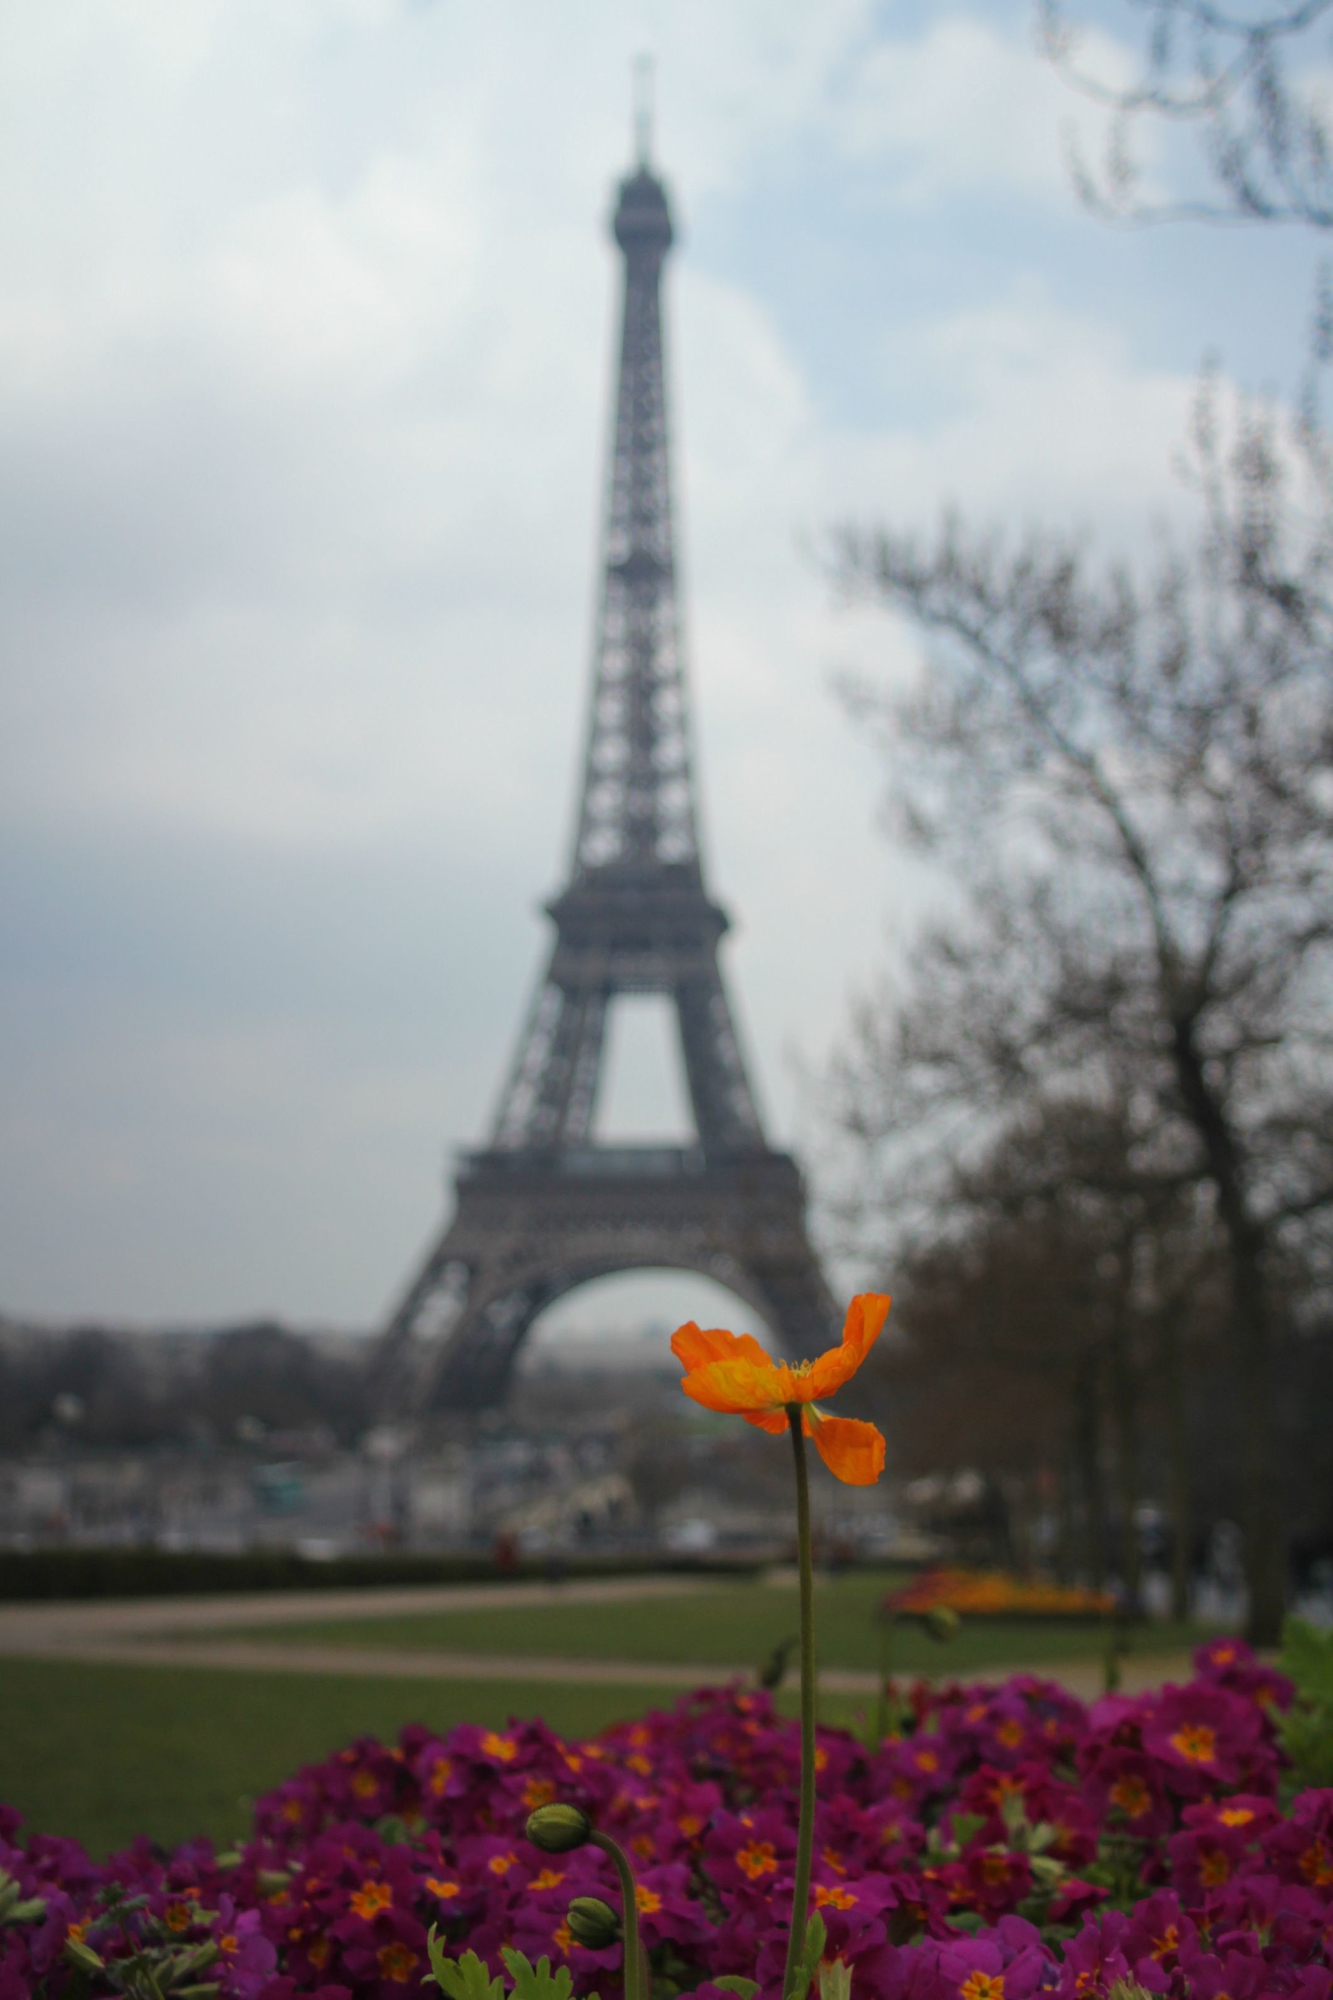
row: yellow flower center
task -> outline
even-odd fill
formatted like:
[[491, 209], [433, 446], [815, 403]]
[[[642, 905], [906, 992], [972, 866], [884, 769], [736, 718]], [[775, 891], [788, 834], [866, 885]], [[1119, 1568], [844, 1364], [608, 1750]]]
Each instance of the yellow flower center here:
[[815, 1905], [821, 1908], [830, 1906], [836, 1909], [843, 1910], [854, 1907], [858, 1899], [852, 1892], [839, 1885], [831, 1886], [817, 1885], [814, 1892]]
[[1201, 1724], [1186, 1724], [1173, 1734], [1169, 1740], [1178, 1753], [1188, 1761], [1201, 1763], [1214, 1761], [1216, 1748], [1216, 1733], [1211, 1727]]
[[417, 1963], [417, 1954], [400, 1941], [381, 1948], [378, 1954], [378, 1960], [381, 1976], [395, 1983], [406, 1984]]
[[1150, 1808], [1151, 1800], [1146, 1784], [1139, 1778], [1131, 1776], [1119, 1779], [1110, 1789], [1110, 1799], [1130, 1820], [1141, 1816]]
[[1323, 1840], [1317, 1840], [1301, 1854], [1299, 1865], [1301, 1874], [1314, 1886], [1326, 1886], [1333, 1881], [1333, 1858]]
[[351, 1907], [354, 1913], [366, 1920], [371, 1920], [379, 1911], [391, 1907], [393, 1902], [392, 1888], [385, 1882], [368, 1879], [351, 1899]]

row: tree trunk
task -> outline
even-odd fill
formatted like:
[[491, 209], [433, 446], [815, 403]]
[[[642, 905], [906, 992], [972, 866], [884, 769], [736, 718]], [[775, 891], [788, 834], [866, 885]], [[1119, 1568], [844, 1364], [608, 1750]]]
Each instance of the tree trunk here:
[[1258, 1248], [1246, 1243], [1234, 1258], [1233, 1334], [1237, 1360], [1237, 1386], [1241, 1402], [1243, 1446], [1245, 1565], [1249, 1602], [1247, 1636], [1254, 1645], [1272, 1646], [1279, 1642], [1285, 1610], [1286, 1588], [1285, 1536], [1282, 1529], [1275, 1441], [1272, 1340]]
[[1170, 1515], [1172, 1531], [1172, 1617], [1183, 1623], [1190, 1615], [1190, 1585], [1193, 1551], [1192, 1486], [1185, 1393], [1183, 1348], [1181, 1336], [1181, 1306], [1174, 1301], [1165, 1307], [1159, 1326], [1159, 1352]]
[[1106, 1511], [1102, 1479], [1098, 1356], [1091, 1347], [1085, 1347], [1078, 1355], [1075, 1372], [1074, 1395], [1074, 1456], [1082, 1494], [1084, 1518], [1084, 1555], [1091, 1587], [1101, 1589], [1106, 1581]]
[[1074, 1581], [1077, 1571], [1074, 1508], [1070, 1470], [1066, 1463], [1055, 1469], [1053, 1488], [1057, 1531], [1053, 1551], [1053, 1565], [1057, 1582], [1064, 1586]]
[[1175, 1068], [1185, 1104], [1203, 1146], [1208, 1174], [1216, 1189], [1219, 1216], [1227, 1237], [1232, 1280], [1231, 1333], [1238, 1404], [1243, 1502], [1244, 1563], [1249, 1602], [1247, 1637], [1256, 1645], [1275, 1645], [1280, 1637], [1286, 1597], [1286, 1557], [1276, 1469], [1272, 1329], [1265, 1270], [1266, 1230], [1250, 1211], [1238, 1147], [1228, 1119], [1210, 1085], [1196, 1040], [1193, 1019], [1177, 1019], [1174, 1025]]
[[1142, 1585], [1137, 1516], [1140, 1497], [1140, 1453], [1138, 1423], [1138, 1398], [1131, 1353], [1127, 1305], [1123, 1299], [1114, 1308], [1110, 1348], [1111, 1392], [1115, 1418], [1117, 1468], [1117, 1498], [1120, 1526], [1122, 1590], [1127, 1611], [1133, 1616], [1139, 1611]]

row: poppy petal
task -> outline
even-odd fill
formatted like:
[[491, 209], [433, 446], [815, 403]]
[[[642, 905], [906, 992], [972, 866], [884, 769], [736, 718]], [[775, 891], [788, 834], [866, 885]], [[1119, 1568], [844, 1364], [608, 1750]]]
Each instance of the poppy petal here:
[[827, 1351], [813, 1362], [806, 1378], [811, 1398], [818, 1399], [832, 1394], [853, 1376], [878, 1337], [890, 1307], [888, 1295], [868, 1293], [855, 1296], [848, 1307], [841, 1345]]
[[885, 1440], [874, 1424], [853, 1419], [825, 1417], [815, 1425], [813, 1432], [815, 1447], [829, 1470], [842, 1482], [853, 1485], [872, 1485], [879, 1477], [885, 1464]]
[[761, 1359], [757, 1361], [744, 1357], [722, 1359], [695, 1368], [682, 1379], [681, 1387], [685, 1394], [705, 1407], [731, 1414], [766, 1413], [778, 1408], [786, 1400], [782, 1394], [783, 1373], [760, 1351]]
[[754, 1338], [748, 1334], [738, 1335], [723, 1329], [702, 1329], [693, 1321], [681, 1326], [671, 1338], [671, 1349], [688, 1373], [714, 1362], [741, 1358], [757, 1363], [771, 1365], [769, 1357]]
[[773, 1435], [779, 1435], [788, 1430], [789, 1422], [785, 1409], [765, 1412], [749, 1412], [743, 1413], [746, 1422]]

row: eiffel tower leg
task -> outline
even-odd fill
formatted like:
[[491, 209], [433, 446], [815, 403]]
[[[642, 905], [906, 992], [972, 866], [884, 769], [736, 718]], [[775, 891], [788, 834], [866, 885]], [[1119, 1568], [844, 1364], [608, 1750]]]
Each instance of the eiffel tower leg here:
[[452, 1332], [426, 1403], [428, 1411], [442, 1415], [472, 1413], [502, 1403], [517, 1353], [534, 1320], [564, 1287], [535, 1277], [506, 1292], [492, 1293], [475, 1307], [467, 1308]]
[[807, 1240], [793, 1240], [789, 1253], [758, 1258], [748, 1267], [764, 1301], [765, 1312], [783, 1355], [793, 1359], [812, 1358], [837, 1338], [841, 1323], [838, 1308]]
[[502, 1147], [519, 1144], [544, 1148], [584, 1142], [590, 1130], [603, 1046], [607, 995], [603, 987], [589, 984], [571, 987], [558, 984], [548, 974], [534, 1004], [497, 1116], [493, 1143]]
[[450, 1322], [455, 1320], [455, 1313], [447, 1310], [474, 1289], [468, 1264], [457, 1256], [448, 1231], [437, 1241], [391, 1317], [377, 1343], [373, 1363], [372, 1403], [381, 1415], [399, 1414], [412, 1406], [421, 1367], [412, 1365], [416, 1337], [434, 1302], [444, 1302]]
[[764, 1140], [723, 985], [715, 963], [710, 971], [679, 981], [675, 992], [680, 1038], [691, 1102], [700, 1141], [705, 1150], [762, 1148]]

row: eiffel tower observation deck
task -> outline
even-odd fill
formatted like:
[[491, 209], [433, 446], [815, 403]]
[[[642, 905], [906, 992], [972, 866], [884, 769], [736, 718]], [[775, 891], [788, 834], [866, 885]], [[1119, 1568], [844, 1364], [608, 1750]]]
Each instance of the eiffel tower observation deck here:
[[[377, 1368], [386, 1406], [444, 1413], [477, 1410], [502, 1401], [513, 1361], [536, 1316], [562, 1294], [600, 1275], [663, 1267], [697, 1272], [730, 1287], [766, 1321], [779, 1348], [794, 1357], [824, 1346], [835, 1323], [832, 1301], [806, 1233], [804, 1185], [793, 1158], [767, 1145], [717, 957], [729, 920], [706, 889], [700, 851], [674, 549], [661, 313], [662, 271], [674, 237], [666, 188], [651, 167], [646, 120], [640, 115], [637, 166], [620, 184], [612, 228], [624, 265], [623, 313], [602, 554], [602, 582], [579, 810], [566, 887], [547, 907], [556, 935], [519, 1040], [487, 1145], [458, 1164], [454, 1213], [383, 1332]], [[611, 1145], [592, 1136], [610, 1004], [625, 994], [663, 995], [675, 1010], [695, 1137], [687, 1146]]]

